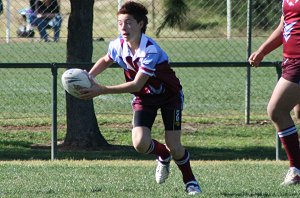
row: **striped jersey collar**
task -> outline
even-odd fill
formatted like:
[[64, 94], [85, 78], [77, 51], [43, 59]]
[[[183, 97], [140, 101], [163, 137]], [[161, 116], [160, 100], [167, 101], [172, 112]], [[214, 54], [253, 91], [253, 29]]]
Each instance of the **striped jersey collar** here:
[[134, 60], [137, 58], [145, 57], [146, 55], [146, 50], [147, 44], [149, 39], [148, 38], [145, 34], [142, 34], [141, 37], [141, 39], [139, 47], [134, 56], [133, 55], [126, 42], [124, 42], [123, 47], [123, 56], [126, 57], [131, 56], [133, 59]]

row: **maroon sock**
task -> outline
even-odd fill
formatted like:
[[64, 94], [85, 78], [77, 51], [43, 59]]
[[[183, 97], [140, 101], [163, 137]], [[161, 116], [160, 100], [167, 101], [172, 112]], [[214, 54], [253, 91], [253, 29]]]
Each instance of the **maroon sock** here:
[[290, 163], [290, 167], [295, 167], [299, 169], [300, 169], [300, 152], [298, 136], [297, 130], [295, 126], [294, 125], [290, 127], [288, 127], [288, 128], [278, 132], [282, 145], [283, 145], [289, 161]]
[[151, 143], [149, 147], [149, 148], [146, 153], [151, 154], [157, 155], [156, 156], [161, 158], [163, 160], [169, 157], [170, 157], [170, 153], [169, 151], [164, 144], [160, 143], [157, 141], [153, 139], [152, 139]]
[[194, 181], [195, 179], [195, 178], [192, 171], [190, 164], [190, 156], [187, 150], [185, 150], [185, 152], [184, 156], [180, 159], [179, 160], [175, 159], [174, 158], [175, 162], [182, 173], [183, 178], [183, 182], [186, 183], [190, 181]]

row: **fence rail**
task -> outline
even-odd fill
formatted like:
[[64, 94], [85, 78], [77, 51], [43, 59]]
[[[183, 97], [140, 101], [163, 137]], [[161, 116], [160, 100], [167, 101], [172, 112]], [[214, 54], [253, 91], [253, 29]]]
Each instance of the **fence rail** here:
[[[184, 1], [188, 9], [185, 18], [184, 24], [163, 28], [159, 35], [155, 34], [164, 20], [167, 8], [163, 1], [153, 0], [137, 0], [148, 8], [149, 23], [146, 34], [153, 37], [169, 56], [172, 66], [182, 82], [186, 96], [185, 109], [186, 114], [200, 116], [206, 115], [211, 116], [227, 115], [234, 116], [245, 116], [245, 123], [250, 123], [250, 111], [259, 117], [263, 117], [266, 103], [277, 80], [281, 73], [280, 63], [281, 57], [281, 48], [266, 57], [260, 69], [251, 69], [246, 60], [250, 53], [260, 45], [278, 25], [281, 13], [281, 1], [257, 0], [238, 0], [233, 3], [229, 0], [194, 0]], [[41, 119], [48, 116], [47, 104], [51, 102], [52, 128], [52, 157], [55, 157], [56, 143], [57, 118], [64, 114], [64, 92], [58, 81], [63, 69], [73, 67], [88, 68], [92, 63], [67, 64], [65, 55], [67, 50], [68, 19], [71, 11], [70, 1], [60, 1], [60, 13], [62, 17], [62, 23], [59, 42], [41, 42], [37, 27], [32, 30], [36, 33], [32, 36], [23, 37], [16, 34], [19, 30], [30, 25], [20, 12], [29, 6], [29, 0], [3, 0], [4, 11], [0, 17], [0, 68], [2, 72], [0, 90], [2, 99], [0, 119], [29, 118], [36, 121], [31, 112], [41, 120], [36, 122], [48, 122]], [[108, 43], [118, 36], [116, 13], [119, 6], [126, 0], [94, 0], [93, 49], [92, 62], [96, 62], [98, 58], [107, 52]], [[96, 109], [102, 113], [121, 112], [125, 114], [131, 110], [126, 107], [130, 98], [124, 95], [116, 97], [106, 96], [95, 98]], [[120, 83], [123, 75], [114, 64], [111, 69], [98, 78], [101, 83]], [[43, 71], [48, 69], [52, 72], [51, 79], [48, 72]], [[30, 108], [33, 99], [36, 107]], [[53, 33], [51, 28], [48, 32], [51, 38]], [[255, 94], [250, 90], [256, 90]], [[111, 76], [115, 77], [112, 82]], [[13, 96], [14, 101], [10, 101]]]
[[[60, 63], [11, 63], [7, 64], [3, 63], [0, 63], [0, 68], [7, 69], [35, 69], [39, 68], [44, 69], [51, 69], [52, 78], [51, 82], [52, 86], [51, 95], [51, 104], [52, 108], [51, 119], [51, 159], [55, 159], [57, 151], [57, 107], [58, 102], [57, 100], [58, 84], [57, 86], [58, 78], [58, 69], [61, 68], [77, 68], [75, 67], [87, 68], [91, 66], [91, 63], [87, 64], [70, 64], [64, 63], [66, 64]], [[216, 62], [200, 63], [181, 63], [177, 62], [175, 63], [171, 63], [172, 68], [209, 68], [216, 67], [220, 68], [220, 63]], [[280, 62], [263, 62], [260, 67], [275, 67], [278, 79], [281, 75]], [[250, 116], [250, 100], [250, 94], [245, 93], [245, 100], [246, 101], [245, 108], [245, 116], [246, 124], [250, 123], [249, 122]], [[222, 64], [222, 67], [232, 67], [237, 68], [242, 67], [247, 68], [251, 66], [246, 62], [228, 62]], [[280, 141], [276, 140], [277, 143], [276, 148], [276, 159], [279, 159], [279, 152], [278, 152], [280, 145]], [[250, 84], [246, 84], [245, 90], [250, 90]], [[251, 73], [247, 73], [247, 79], [251, 79], [250, 74]], [[117, 65], [114, 65], [112, 67], [116, 69]]]

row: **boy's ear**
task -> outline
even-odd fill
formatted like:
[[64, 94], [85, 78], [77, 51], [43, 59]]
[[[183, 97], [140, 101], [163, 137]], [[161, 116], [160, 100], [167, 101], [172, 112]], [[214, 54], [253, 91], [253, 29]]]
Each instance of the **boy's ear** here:
[[138, 23], [141, 28], [144, 26], [144, 20], [143, 22], [142, 20]]

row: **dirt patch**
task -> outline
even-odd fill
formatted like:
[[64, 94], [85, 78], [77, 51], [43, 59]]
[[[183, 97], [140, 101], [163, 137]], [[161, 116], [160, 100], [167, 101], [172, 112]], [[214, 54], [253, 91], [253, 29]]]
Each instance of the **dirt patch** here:
[[[25, 131], [40, 132], [51, 131], [51, 126], [49, 125], [44, 125], [42, 126], [0, 126], [0, 132], [12, 132]], [[59, 128], [67, 128], [64, 126], [59, 126]]]
[[[226, 123], [223, 122], [207, 123], [187, 122], [183, 123], [182, 124], [182, 131], [185, 132], [191, 133], [207, 128], [222, 125], [228, 126], [232, 126], [245, 125], [245, 123], [226, 122]], [[18, 126], [11, 125], [7, 126], [0, 126], [0, 132], [12, 132], [23, 131], [40, 132], [44, 132], [51, 131], [51, 125], [44, 125], [24, 126]], [[131, 123], [107, 123], [103, 124], [99, 123], [100, 131], [102, 127], [108, 128], [121, 129], [126, 129], [131, 130], [132, 126]], [[249, 124], [251, 125], [267, 125], [272, 124], [271, 121], [267, 120], [258, 120]], [[58, 128], [60, 130], [66, 130], [66, 125], [59, 125]], [[159, 127], [163, 127], [161, 123], [155, 123], [155, 125], [159, 125]]]

